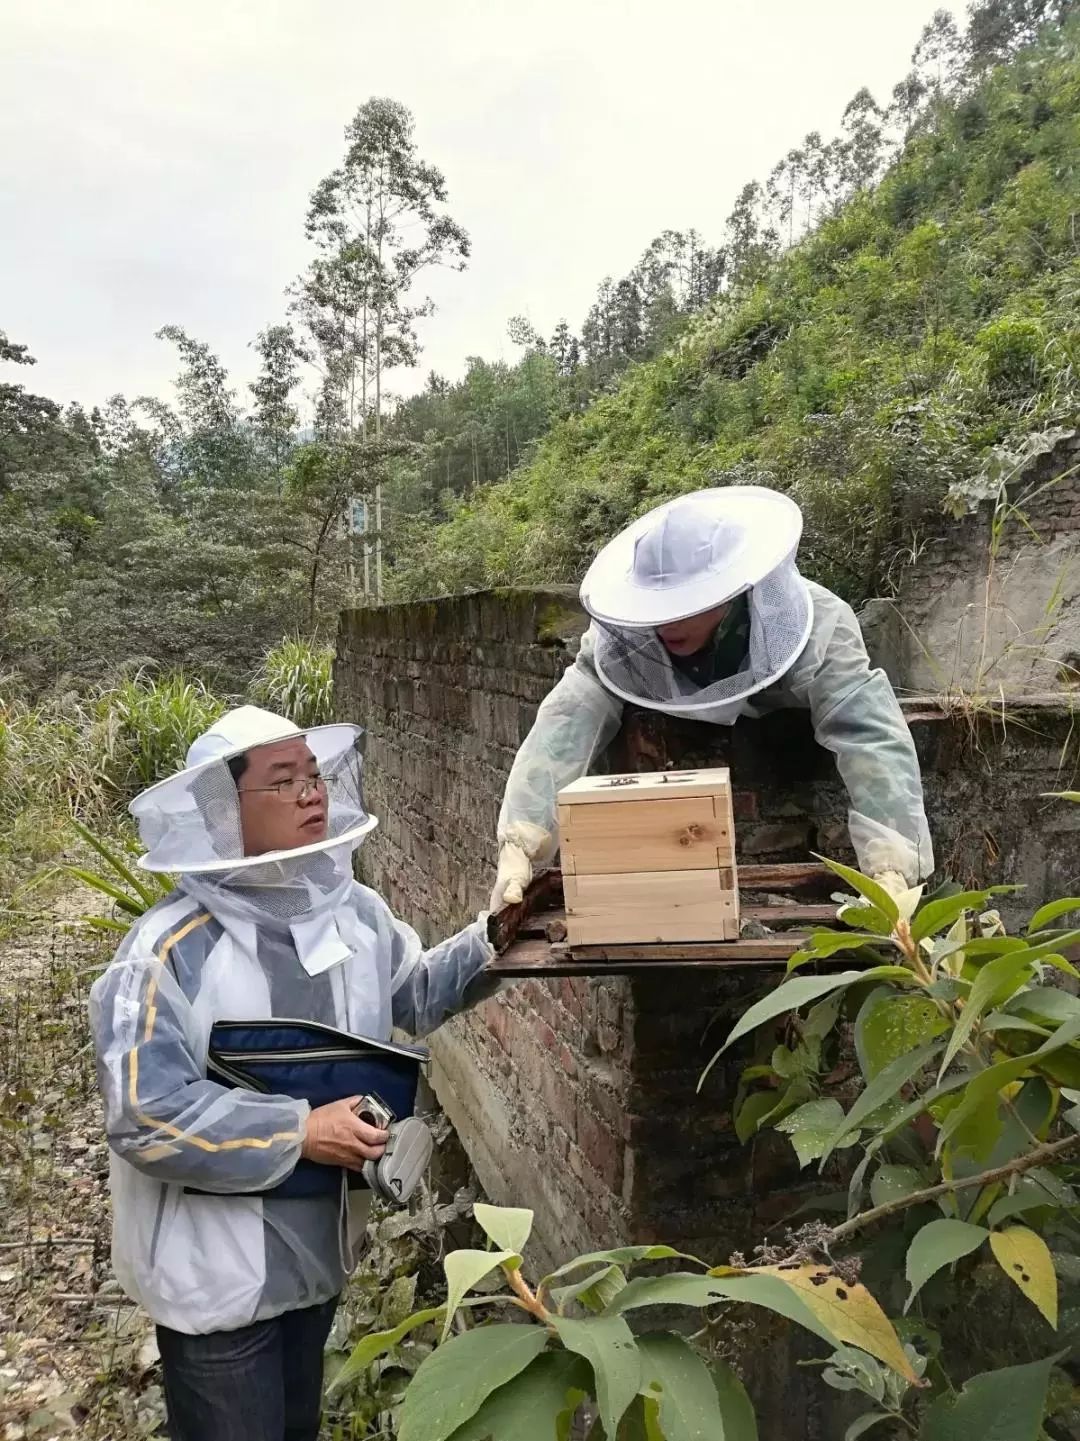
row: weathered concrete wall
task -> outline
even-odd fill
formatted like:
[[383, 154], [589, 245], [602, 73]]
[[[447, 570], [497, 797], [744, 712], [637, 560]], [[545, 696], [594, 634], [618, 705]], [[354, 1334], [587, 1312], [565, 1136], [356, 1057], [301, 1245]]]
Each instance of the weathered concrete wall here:
[[943, 522], [937, 534], [922, 537], [918, 556], [905, 571], [895, 601], [872, 602], [863, 628], [869, 644], [898, 687], [914, 694], [997, 693], [1001, 686], [1009, 693], [1048, 693], [1080, 685], [1080, 440], [1063, 440], [1010, 484], [1010, 498], [1019, 510], [1004, 523], [997, 553], [991, 564], [993, 506], [986, 504], [961, 523]]

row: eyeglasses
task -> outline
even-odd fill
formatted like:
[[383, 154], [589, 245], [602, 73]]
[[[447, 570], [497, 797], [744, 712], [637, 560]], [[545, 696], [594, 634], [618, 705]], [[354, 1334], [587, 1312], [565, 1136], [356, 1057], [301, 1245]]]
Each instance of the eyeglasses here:
[[326, 787], [325, 777], [318, 775], [287, 779], [270, 786], [261, 787], [247, 786], [238, 788], [238, 794], [242, 796], [247, 793], [268, 792], [275, 792], [282, 801], [301, 803], [311, 794], [318, 792], [324, 794]]

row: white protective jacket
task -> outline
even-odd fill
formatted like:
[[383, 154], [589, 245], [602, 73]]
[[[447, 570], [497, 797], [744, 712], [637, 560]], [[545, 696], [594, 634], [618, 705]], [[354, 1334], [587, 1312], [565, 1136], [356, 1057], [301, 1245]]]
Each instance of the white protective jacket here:
[[[872, 874], [897, 870], [912, 884], [933, 872], [933, 851], [924, 809], [921, 775], [912, 737], [886, 674], [870, 665], [858, 622], [850, 606], [821, 585], [806, 582], [814, 610], [809, 636], [791, 667], [780, 679], [732, 706], [719, 707], [711, 714], [653, 701], [652, 709], [728, 725], [739, 716], [758, 717], [778, 708], [807, 708], [816, 740], [833, 755], [850, 799], [849, 832], [862, 871]], [[557, 794], [560, 789], [586, 773], [619, 729], [625, 703], [599, 679], [594, 657], [599, 635], [595, 621], [584, 636], [576, 660], [541, 704], [534, 725], [517, 754], [506, 787], [497, 830], [501, 845], [516, 838], [518, 823], [532, 824], [550, 838], [547, 850], [532, 856], [534, 868], [550, 862], [557, 844]]]
[[217, 917], [182, 887], [138, 920], [91, 991], [90, 1012], [110, 1148], [114, 1223], [113, 1262], [122, 1287], [158, 1323], [189, 1334], [232, 1329], [287, 1311], [326, 1301], [340, 1292], [351, 1262], [348, 1238], [363, 1226], [369, 1192], [349, 1191], [347, 1218], [336, 1198], [288, 1199], [255, 1195], [285, 1178], [299, 1159], [308, 1103], [222, 1087], [205, 1077], [209, 1028], [218, 1019], [298, 1018], [321, 1022], [367, 1037], [389, 1040], [393, 1026], [421, 1037], [485, 992], [479, 974], [493, 953], [480, 922], [428, 951], [375, 892], [353, 881], [333, 914], [349, 958], [313, 975], [301, 964], [289, 924], [256, 924], [228, 911]]

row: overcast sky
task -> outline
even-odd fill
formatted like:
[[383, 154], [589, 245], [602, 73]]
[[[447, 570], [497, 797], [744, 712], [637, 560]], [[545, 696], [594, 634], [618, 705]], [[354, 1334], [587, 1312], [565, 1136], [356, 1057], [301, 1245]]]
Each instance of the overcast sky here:
[[470, 354], [512, 359], [506, 319], [521, 312], [545, 333], [564, 315], [577, 330], [603, 274], [623, 274], [659, 230], [695, 226], [714, 244], [741, 184], [767, 175], [776, 159], [811, 129], [834, 135], [845, 103], [865, 83], [885, 103], [936, 0], [409, 0], [375, 6], [360, 0], [0, 0], [0, 328], [30, 346], [39, 364], [19, 377], [41, 393], [91, 404], [116, 392], [169, 394], [174, 356], [153, 331], [174, 322], [212, 345], [241, 385], [255, 373], [249, 340], [286, 314], [285, 287], [307, 263], [303, 221], [308, 192], [341, 158], [343, 126], [372, 94], [392, 96], [414, 111], [419, 150], [447, 176], [451, 214], [469, 230], [474, 251], [466, 273], [436, 275], [428, 288], [439, 309], [424, 325], [420, 370], [394, 375], [391, 388], [408, 392], [431, 367], [457, 378]]

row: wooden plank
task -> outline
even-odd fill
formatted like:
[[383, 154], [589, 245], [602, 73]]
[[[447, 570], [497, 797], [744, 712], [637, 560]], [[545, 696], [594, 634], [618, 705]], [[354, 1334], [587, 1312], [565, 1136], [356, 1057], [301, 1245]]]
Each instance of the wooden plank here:
[[521, 941], [489, 964], [488, 973], [508, 978], [660, 973], [673, 969], [684, 970], [763, 968], [781, 969], [796, 946], [794, 940], [782, 941], [778, 938], [773, 941], [737, 941], [718, 946], [656, 946], [647, 948], [626, 946], [574, 948], [553, 947], [543, 940]]
[[637, 943], [576, 945], [570, 948], [574, 960], [616, 962], [627, 960], [663, 962], [682, 961], [719, 966], [734, 964], [750, 959], [786, 961], [798, 948], [804, 937], [797, 933], [787, 935], [756, 939], [742, 939], [724, 943], [706, 942]]
[[[837, 908], [835, 904], [822, 905], [793, 903], [789, 905], [771, 905], [740, 907], [740, 918], [758, 921], [769, 927], [802, 927], [835, 923]], [[526, 918], [517, 929], [517, 937], [553, 939], [548, 933], [549, 926], [565, 927], [567, 923], [566, 911], [560, 907], [543, 911]]]
[[637, 873], [665, 870], [715, 869], [732, 864], [732, 834], [713, 796], [695, 796], [651, 801], [647, 804], [620, 801], [606, 805], [562, 806], [565, 819], [561, 837], [561, 868], [568, 874], [584, 875]]
[[822, 863], [807, 863], [739, 865], [739, 891], [764, 891], [785, 894], [807, 891], [827, 894], [834, 890], [843, 890], [843, 882]]
[[719, 872], [714, 870], [654, 871], [637, 874], [564, 876], [563, 881], [570, 946], [576, 947], [596, 943], [719, 941], [736, 938], [738, 931], [736, 893], [721, 888]]
[[740, 906], [740, 918], [756, 920], [769, 927], [790, 926], [833, 925], [836, 921], [837, 905], [833, 903], [826, 905], [809, 904]]
[[560, 790], [557, 798], [559, 806], [670, 798], [675, 790], [682, 796], [704, 796], [730, 790], [730, 772], [726, 767], [692, 771], [639, 772], [612, 776], [589, 776], [583, 777]]

